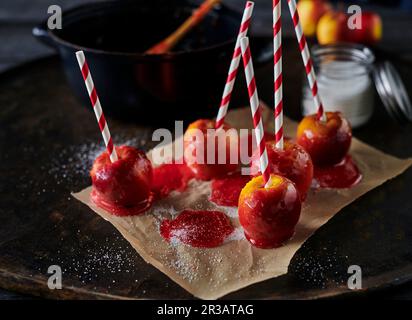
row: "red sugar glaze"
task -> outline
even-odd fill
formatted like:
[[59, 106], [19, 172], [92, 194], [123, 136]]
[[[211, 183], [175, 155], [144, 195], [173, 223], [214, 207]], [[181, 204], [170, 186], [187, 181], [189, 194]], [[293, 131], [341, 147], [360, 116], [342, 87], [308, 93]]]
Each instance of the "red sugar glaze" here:
[[188, 168], [186, 164], [178, 164], [172, 163], [170, 164], [164, 164], [160, 166], [153, 169], [152, 191], [155, 195], [155, 199], [160, 199], [165, 197], [170, 194], [170, 192], [175, 190], [180, 191], [184, 191], [186, 188], [189, 180], [194, 177], [193, 171]]
[[153, 201], [153, 194], [151, 194], [147, 200], [136, 206], [130, 207], [126, 207], [118, 205], [105, 201], [103, 197], [94, 189], [91, 194], [91, 198], [94, 204], [99, 207], [109, 212], [114, 215], [119, 216], [130, 216], [143, 214], [147, 209], [149, 209]]
[[207, 248], [211, 248], [219, 246], [223, 243], [226, 237], [231, 234], [234, 230], [228, 217], [223, 213], [219, 211], [200, 211], [184, 210], [173, 220], [164, 220], [160, 227], [160, 233], [164, 239], [169, 240], [176, 239], [183, 243], [194, 247]]
[[241, 173], [236, 173], [221, 179], [216, 179], [212, 180], [211, 189], [211, 194], [210, 201], [223, 206], [229, 206], [238, 207], [238, 202], [239, 196], [241, 191], [246, 184], [251, 178], [251, 176], [245, 175], [241, 175]]
[[341, 163], [332, 166], [324, 167], [314, 167], [314, 178], [321, 188], [349, 188], [354, 186], [358, 184], [362, 179], [362, 175], [358, 168], [352, 159], [350, 155], [347, 155]]
[[[288, 178], [295, 184], [303, 201], [305, 200], [308, 191], [312, 183], [313, 175], [313, 164], [309, 154], [300, 146], [290, 140], [286, 139], [284, 141], [284, 146], [283, 150], [279, 150], [276, 146], [275, 141], [266, 142], [266, 146], [270, 169], [272, 173]], [[260, 173], [260, 155], [259, 150], [256, 150], [252, 157], [251, 169], [259, 175]]]

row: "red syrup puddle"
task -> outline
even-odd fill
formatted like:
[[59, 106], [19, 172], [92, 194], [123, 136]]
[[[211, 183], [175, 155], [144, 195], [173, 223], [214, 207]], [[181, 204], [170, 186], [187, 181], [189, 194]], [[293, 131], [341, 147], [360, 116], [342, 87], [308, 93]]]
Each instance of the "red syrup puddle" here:
[[152, 190], [155, 195], [155, 199], [160, 199], [165, 197], [170, 194], [170, 192], [175, 190], [179, 191], [183, 191], [187, 188], [188, 181], [194, 177], [193, 172], [188, 168], [186, 164], [180, 164], [172, 163], [170, 164], [163, 164], [158, 167], [153, 168]]
[[141, 205], [132, 207], [127, 207], [119, 206], [115, 204], [105, 201], [94, 189], [91, 194], [91, 198], [94, 204], [99, 207], [107, 211], [116, 216], [131, 216], [143, 214], [147, 210], [151, 207], [153, 200], [153, 194], [151, 194], [148, 200], [141, 203]]
[[314, 179], [319, 187], [324, 188], [333, 188], [337, 189], [344, 188], [348, 188], [352, 187], [356, 185], [361, 181], [362, 175], [355, 163], [350, 155], [347, 155], [342, 162], [336, 165], [328, 167], [314, 167]]
[[251, 177], [247, 175], [243, 175], [238, 172], [219, 179], [213, 179], [211, 186], [211, 195], [209, 200], [217, 204], [217, 205], [237, 207], [238, 205], [238, 199], [241, 191], [246, 184], [246, 183], [250, 181]]
[[184, 210], [173, 220], [164, 220], [160, 227], [160, 233], [164, 239], [168, 241], [177, 240], [180, 242], [193, 247], [204, 248], [211, 248], [220, 246], [224, 241], [234, 230], [228, 217], [223, 213], [219, 211], [200, 211]]

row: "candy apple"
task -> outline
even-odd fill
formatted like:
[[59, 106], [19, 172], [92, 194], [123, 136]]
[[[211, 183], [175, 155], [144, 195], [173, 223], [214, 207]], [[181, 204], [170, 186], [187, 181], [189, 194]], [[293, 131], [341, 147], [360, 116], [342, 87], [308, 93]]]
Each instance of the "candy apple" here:
[[215, 126], [215, 121], [206, 119], [200, 119], [189, 125], [184, 135], [184, 159], [189, 168], [193, 171], [195, 177], [201, 180], [209, 180], [213, 178], [220, 177], [237, 170], [239, 161], [239, 142], [238, 135], [235, 129], [226, 124], [219, 130], [214, 130]]
[[238, 209], [239, 215], [239, 220], [244, 230], [246, 238], [255, 246], [261, 248], [275, 248], [280, 246], [293, 236], [295, 228], [300, 216], [301, 208], [301, 202], [299, 194], [294, 183], [284, 177], [271, 174], [270, 185], [265, 188], [265, 183], [261, 175], [254, 178], [242, 189], [239, 199]]
[[[286, 177], [294, 183], [300, 195], [302, 200], [304, 200], [312, 182], [313, 174], [313, 164], [310, 156], [303, 148], [289, 140], [285, 140], [283, 149], [281, 150], [275, 147], [275, 141], [270, 141], [266, 142], [266, 146], [271, 174], [272, 173]], [[260, 155], [259, 150], [256, 150], [252, 156], [251, 167], [252, 173], [260, 174]]]
[[118, 160], [112, 163], [107, 152], [104, 152], [98, 156], [94, 162], [90, 175], [92, 179], [93, 191], [93, 196], [99, 203], [103, 203], [107, 206], [126, 208], [147, 208], [151, 201], [152, 166], [145, 153], [130, 146], [120, 146], [115, 148], [118, 156]]
[[302, 121], [299, 123], [297, 131], [297, 143], [305, 149], [310, 155], [314, 164], [318, 166], [334, 165], [342, 161], [345, 156], [348, 152], [351, 143], [352, 135], [351, 127], [349, 123], [340, 112], [326, 112], [326, 116], [327, 120], [325, 122], [318, 119], [316, 115], [311, 115], [304, 117]]

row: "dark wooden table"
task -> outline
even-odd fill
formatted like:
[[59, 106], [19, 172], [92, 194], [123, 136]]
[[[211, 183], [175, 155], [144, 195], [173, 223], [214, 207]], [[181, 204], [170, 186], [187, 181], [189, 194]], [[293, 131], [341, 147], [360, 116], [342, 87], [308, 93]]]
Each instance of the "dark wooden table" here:
[[[21, 63], [41, 57], [53, 54], [51, 50], [36, 42], [31, 35], [31, 30], [34, 25], [47, 15], [47, 8], [50, 4], [50, 0], [2, 0], [0, 4], [0, 40], [3, 44], [0, 49], [0, 71], [6, 70]], [[412, 33], [402, 32], [412, 27], [412, 14], [401, 13], [402, 14], [387, 10], [382, 10], [382, 14], [384, 21], [384, 39], [381, 46], [406, 56], [412, 56]], [[271, 16], [271, 10], [267, 10], [268, 1], [256, 0], [257, 4], [256, 10], [257, 20], [254, 32], [261, 35], [266, 35], [270, 34]], [[399, 287], [390, 289], [380, 292], [371, 294], [372, 297], [379, 297], [399, 299], [412, 299], [412, 284], [406, 284]], [[32, 297], [11, 292], [0, 289], [0, 299], [27, 299]], [[56, 0], [52, 3], [60, 5], [64, 8], [70, 7], [86, 1], [83, 0]], [[291, 36], [293, 32], [288, 21], [285, 28], [286, 36]], [[227, 4], [233, 4], [236, 0], [227, 0]]]

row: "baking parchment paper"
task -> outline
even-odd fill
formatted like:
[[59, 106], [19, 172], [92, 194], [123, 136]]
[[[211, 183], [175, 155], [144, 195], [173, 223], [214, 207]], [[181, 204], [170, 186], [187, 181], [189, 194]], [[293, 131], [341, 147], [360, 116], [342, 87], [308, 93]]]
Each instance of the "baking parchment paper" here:
[[[117, 217], [95, 206], [90, 199], [91, 186], [74, 195], [74, 196], [116, 227], [146, 262], [154, 266], [196, 297], [204, 299], [216, 299], [234, 291], [255, 283], [287, 273], [289, 264], [294, 254], [311, 235], [344, 207], [370, 190], [405, 171], [412, 163], [412, 159], [397, 159], [353, 138], [350, 153], [364, 176], [362, 181], [351, 189], [312, 189], [309, 193], [301, 214], [294, 237], [283, 246], [276, 249], [259, 249], [254, 247], [245, 239], [237, 218], [237, 208], [218, 206], [208, 200], [210, 193], [210, 182], [191, 181], [184, 192], [173, 192], [166, 198], [155, 203], [151, 209], [141, 216]], [[222, 246], [210, 249], [196, 248], [174, 242], [168, 243], [159, 235], [159, 226], [162, 220], [172, 218], [185, 209], [216, 209], [226, 213], [236, 228], [234, 232]], [[236, 128], [252, 128], [250, 108], [243, 108], [230, 111], [226, 119], [229, 124]], [[269, 108], [263, 106], [263, 117], [266, 131], [273, 130], [273, 118]], [[285, 135], [294, 137], [297, 124], [285, 117], [284, 122]]]

